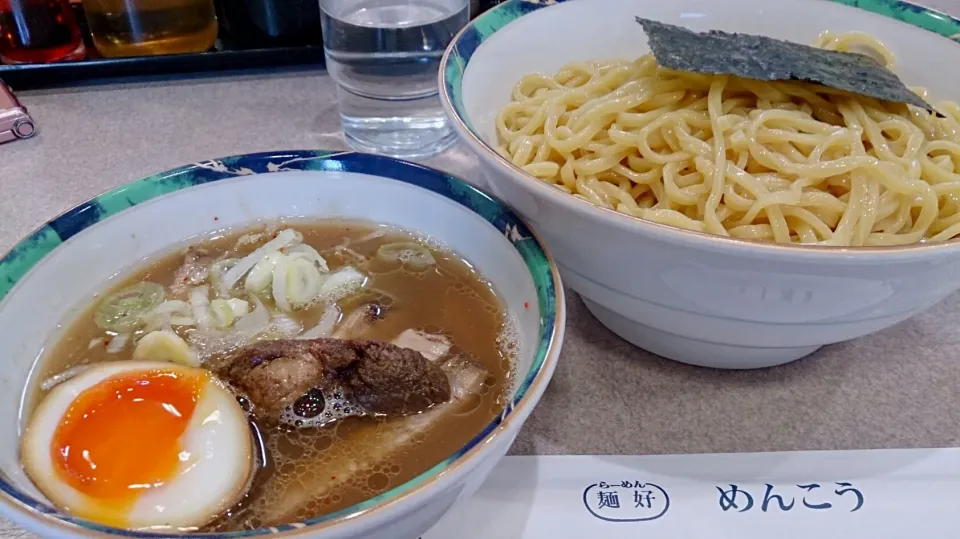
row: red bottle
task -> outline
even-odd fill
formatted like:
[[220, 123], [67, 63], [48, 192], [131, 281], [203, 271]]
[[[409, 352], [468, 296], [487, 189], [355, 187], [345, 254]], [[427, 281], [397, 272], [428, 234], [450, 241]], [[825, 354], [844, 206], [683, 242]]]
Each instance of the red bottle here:
[[66, 60], [82, 59], [86, 52], [81, 33], [68, 0], [0, 0], [0, 60], [4, 63], [45, 63]]

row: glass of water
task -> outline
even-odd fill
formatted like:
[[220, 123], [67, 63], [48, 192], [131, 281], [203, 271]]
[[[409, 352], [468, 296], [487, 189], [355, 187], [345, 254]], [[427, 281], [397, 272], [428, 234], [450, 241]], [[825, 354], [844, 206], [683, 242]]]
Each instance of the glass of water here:
[[455, 34], [469, 21], [469, 0], [319, 0], [327, 71], [336, 83], [343, 130], [348, 143], [358, 150], [407, 158], [431, 155], [444, 150], [454, 142], [455, 135], [442, 109], [438, 95], [438, 68], [443, 53]]

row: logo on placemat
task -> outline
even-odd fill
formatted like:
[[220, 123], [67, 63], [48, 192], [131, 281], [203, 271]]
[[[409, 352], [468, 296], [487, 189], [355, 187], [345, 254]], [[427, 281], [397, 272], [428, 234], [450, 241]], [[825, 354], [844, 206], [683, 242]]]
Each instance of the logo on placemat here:
[[638, 481], [624, 481], [612, 483], [602, 481], [586, 487], [583, 494], [583, 502], [587, 510], [595, 517], [603, 520], [615, 522], [633, 522], [654, 520], [660, 518], [668, 511], [670, 504], [669, 496], [665, 490], [659, 486], [652, 483], [645, 483]]

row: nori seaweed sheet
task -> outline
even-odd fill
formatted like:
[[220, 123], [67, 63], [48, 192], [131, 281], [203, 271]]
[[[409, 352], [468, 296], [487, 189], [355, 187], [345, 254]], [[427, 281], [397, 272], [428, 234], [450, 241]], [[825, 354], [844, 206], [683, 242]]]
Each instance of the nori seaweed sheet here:
[[811, 82], [861, 95], [888, 101], [910, 104], [936, 113], [934, 108], [904, 85], [897, 76], [874, 59], [862, 54], [832, 51], [766, 37], [712, 30], [706, 33], [697, 33], [682, 27], [636, 17], [649, 39], [649, 45], [659, 65], [681, 71], [715, 74], [724, 74], [759, 80], [795, 80]]

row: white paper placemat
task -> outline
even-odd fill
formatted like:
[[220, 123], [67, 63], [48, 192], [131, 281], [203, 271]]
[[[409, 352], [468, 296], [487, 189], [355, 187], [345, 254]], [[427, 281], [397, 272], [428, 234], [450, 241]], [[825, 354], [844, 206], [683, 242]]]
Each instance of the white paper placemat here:
[[786, 537], [864, 539], [937, 539], [960, 538], [960, 448], [932, 449], [643, 456], [567, 456], [505, 457], [475, 497], [453, 510], [421, 539], [685, 538], [781, 539]]

